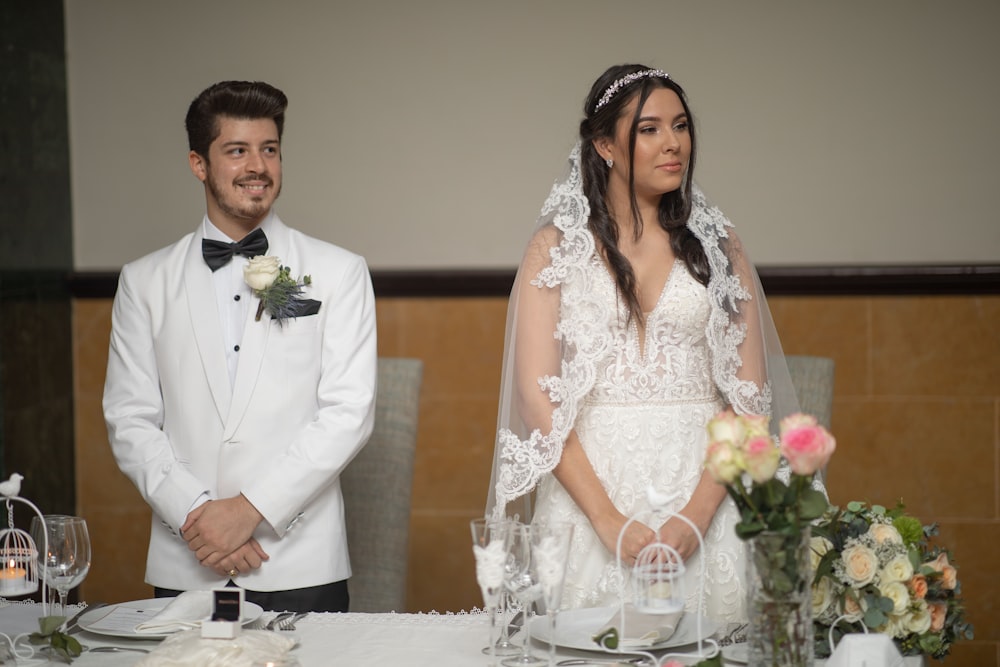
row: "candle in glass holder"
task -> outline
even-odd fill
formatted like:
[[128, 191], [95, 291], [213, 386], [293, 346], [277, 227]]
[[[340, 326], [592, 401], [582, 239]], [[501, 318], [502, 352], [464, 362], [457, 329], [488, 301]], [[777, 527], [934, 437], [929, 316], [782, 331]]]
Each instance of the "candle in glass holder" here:
[[19, 594], [23, 593], [26, 586], [26, 581], [27, 573], [25, 569], [18, 566], [14, 559], [10, 559], [0, 570], [0, 595], [5, 594]]

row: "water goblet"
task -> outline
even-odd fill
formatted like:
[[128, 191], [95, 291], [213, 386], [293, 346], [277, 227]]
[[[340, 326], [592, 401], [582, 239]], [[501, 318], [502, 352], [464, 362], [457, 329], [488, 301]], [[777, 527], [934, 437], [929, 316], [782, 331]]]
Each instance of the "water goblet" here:
[[91, 546], [86, 521], [81, 517], [61, 515], [46, 515], [44, 519], [44, 527], [39, 517], [33, 517], [30, 531], [38, 552], [39, 570], [46, 584], [58, 592], [60, 601], [60, 615], [66, 616], [66, 603], [68, 592], [82, 582], [89, 571], [91, 560]]
[[504, 590], [505, 562], [507, 558], [509, 531], [509, 525], [506, 521], [478, 518], [470, 521], [473, 543], [473, 552], [475, 557], [477, 582], [480, 587], [484, 602], [490, 616], [489, 644], [486, 649], [491, 658], [491, 664], [495, 664], [496, 652], [496, 639], [495, 641], [497, 608]]
[[505, 573], [505, 588], [520, 602], [523, 613], [523, 625], [524, 635], [521, 653], [503, 660], [501, 664], [507, 667], [533, 667], [546, 663], [530, 651], [531, 640], [531, 631], [530, 614], [534, 603], [542, 597], [542, 587], [538, 579], [538, 571], [533, 559], [533, 551], [531, 547], [532, 525], [515, 524], [510, 527], [510, 545]]

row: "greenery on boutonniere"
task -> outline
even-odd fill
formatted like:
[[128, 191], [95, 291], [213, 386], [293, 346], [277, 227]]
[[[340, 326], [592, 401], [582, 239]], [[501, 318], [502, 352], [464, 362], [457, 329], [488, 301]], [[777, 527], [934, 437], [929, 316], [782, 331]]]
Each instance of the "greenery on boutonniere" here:
[[58, 630], [67, 621], [65, 616], [46, 616], [38, 619], [39, 625], [39, 631], [31, 634], [28, 641], [34, 645], [43, 645], [47, 647], [47, 653], [52, 657], [68, 664], [82, 653], [82, 646], [76, 639]]
[[244, 280], [260, 300], [254, 320], [259, 322], [265, 309], [280, 326], [285, 319], [296, 316], [298, 305], [305, 286], [311, 285], [311, 278], [308, 274], [297, 280], [291, 277], [290, 267], [282, 266], [278, 257], [261, 255], [251, 258], [244, 269]]

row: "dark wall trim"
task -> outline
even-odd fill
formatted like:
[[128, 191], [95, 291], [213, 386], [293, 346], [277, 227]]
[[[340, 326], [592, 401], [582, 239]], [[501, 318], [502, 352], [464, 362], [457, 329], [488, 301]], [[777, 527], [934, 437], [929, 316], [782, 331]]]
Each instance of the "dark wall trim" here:
[[[835, 296], [956, 295], [1000, 294], [1000, 265], [899, 265], [891, 266], [762, 266], [758, 270], [765, 290], [770, 296]], [[372, 275], [376, 295], [382, 297], [508, 297], [513, 282], [514, 270], [419, 269], [415, 270], [373, 270]], [[68, 278], [70, 294], [76, 298], [113, 298], [117, 282], [118, 272], [74, 272]]]

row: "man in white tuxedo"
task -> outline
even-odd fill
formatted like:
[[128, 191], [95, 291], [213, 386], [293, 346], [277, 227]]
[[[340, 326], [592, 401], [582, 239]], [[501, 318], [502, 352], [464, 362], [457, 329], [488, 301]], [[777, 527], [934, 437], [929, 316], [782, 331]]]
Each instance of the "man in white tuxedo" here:
[[[347, 611], [350, 569], [339, 475], [368, 439], [373, 426], [376, 373], [375, 302], [369, 274], [364, 258], [285, 226], [272, 209], [282, 185], [281, 140], [287, 98], [280, 90], [261, 82], [223, 82], [209, 87], [191, 103], [186, 119], [192, 172], [204, 185], [208, 213], [194, 231], [177, 242], [123, 267], [116, 295], [103, 407], [111, 445], [118, 464], [154, 511], [145, 577], [160, 596], [233, 584], [246, 588], [247, 599], [271, 610]], [[269, 283], [268, 265], [281, 264], [300, 289], [282, 309], [250, 288], [243, 269], [258, 265]]]

